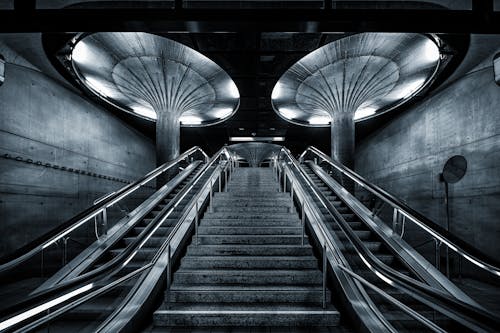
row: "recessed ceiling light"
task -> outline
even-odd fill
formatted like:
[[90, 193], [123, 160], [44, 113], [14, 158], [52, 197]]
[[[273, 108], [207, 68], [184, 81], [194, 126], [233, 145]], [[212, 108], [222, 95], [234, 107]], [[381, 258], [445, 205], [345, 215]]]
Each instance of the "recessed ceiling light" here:
[[201, 124], [203, 120], [199, 117], [195, 116], [191, 116], [187, 115], [188, 116], [181, 116], [180, 119], [181, 124], [186, 125], [197, 125]]
[[246, 129], [242, 127], [241, 127], [237, 129], [240, 131], [244, 131]]
[[272, 127], [270, 128], [269, 129], [269, 130], [274, 131], [276, 130], [274, 129], [276, 128]]
[[259, 142], [266, 141], [283, 141], [286, 139], [283, 137], [231, 137], [230, 136], [229, 141], [238, 142], [250, 142], [255, 141]]

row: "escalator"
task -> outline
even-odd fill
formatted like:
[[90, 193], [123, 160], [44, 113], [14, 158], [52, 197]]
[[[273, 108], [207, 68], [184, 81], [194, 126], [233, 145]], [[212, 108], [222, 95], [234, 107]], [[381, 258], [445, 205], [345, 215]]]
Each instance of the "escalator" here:
[[[390, 332], [423, 331], [443, 332], [496, 331], [500, 320], [484, 309], [455, 285], [371, 213], [365, 206], [311, 159], [305, 158], [300, 165], [285, 147], [271, 159], [271, 168], [241, 169], [233, 173], [238, 158], [225, 146], [210, 159], [191, 159], [173, 180], [159, 189], [115, 226], [46, 281], [31, 295], [20, 302], [3, 308], [0, 318], [0, 332], [65, 332], [78, 330], [84, 332], [136, 332], [148, 326], [197, 326], [201, 325], [260, 326], [264, 325], [337, 326], [362, 332]], [[104, 200], [55, 236], [47, 239], [41, 249], [54, 244], [54, 238], [98, 215], [121, 198], [162, 173], [155, 172]], [[432, 232], [458, 251], [463, 249], [436, 232]], [[398, 206], [396, 212], [412, 218], [409, 208]], [[25, 263], [35, 256], [24, 255], [18, 262]], [[494, 266], [475, 260], [493, 271]], [[466, 251], [468, 258], [476, 258]]]
[[[348, 207], [342, 198], [335, 193], [316, 173], [311, 165], [312, 161], [308, 161], [302, 165], [305, 172], [319, 189], [333, 205], [342, 216], [362, 242], [381, 262], [402, 274], [414, 279], [422, 281], [420, 277], [395, 253], [393, 249], [386, 244], [383, 239], [360, 219], [353, 210]], [[343, 245], [343, 255], [347, 260], [353, 272], [385, 291], [389, 295], [404, 303], [435, 322], [441, 327], [449, 331], [468, 331], [464, 327], [455, 323], [426, 306], [389, 285], [382, 280], [362, 262], [361, 258], [344, 233], [334, 219], [316, 198], [315, 202], [320, 208], [329, 229]], [[413, 331], [422, 329], [418, 323], [406, 314], [385, 301], [378, 293], [372, 290], [366, 290], [369, 296], [392, 326], [399, 331]]]
[[[23, 331], [27, 330], [40, 331], [65, 332], [72, 330], [91, 332], [97, 331], [117, 309], [124, 306], [141, 288], [141, 283], [154, 268], [164, 250], [165, 241], [172, 239], [171, 234], [186, 217], [186, 208], [205, 186], [208, 178], [212, 178], [215, 171], [221, 169], [220, 164], [224, 151], [218, 153], [216, 158], [207, 163], [206, 155], [201, 151], [200, 160], [194, 160], [191, 156], [191, 162], [180, 168], [179, 174], [161, 188], [113, 227], [108, 234], [100, 238], [42, 284], [29, 296], [16, 303], [5, 304], [0, 312], [0, 331]], [[184, 154], [176, 161], [155, 170], [128, 188], [132, 192], [199, 151], [198, 147], [194, 148]], [[97, 207], [57, 234], [64, 236], [91, 219], [87, 216], [95, 216], [120, 199], [124, 192], [117, 191], [117, 194], [108, 199], [108, 206]], [[37, 248], [44, 249], [57, 241], [53, 239], [59, 235], [50, 235], [42, 244], [33, 246], [34, 255], [29, 252], [16, 259], [21, 267], [35, 257]], [[3, 273], [16, 270], [16, 266], [9, 262], [0, 267], [4, 269]], [[141, 313], [142, 309], [138, 308], [136, 312]], [[221, 187], [223, 179], [219, 176]], [[151, 298], [155, 295], [146, 295]]]
[[[201, 185], [197, 184], [181, 199], [180, 199], [166, 219], [164, 219], [167, 212], [178, 195], [184, 189], [197, 177], [204, 164], [199, 162], [194, 162], [194, 165], [188, 176], [171, 191], [137, 222], [134, 227], [122, 235], [120, 239], [100, 254], [99, 258], [91, 263], [87, 262], [79, 263], [80, 269], [83, 264], [88, 267], [81, 273], [84, 274], [99, 269], [126, 251], [128, 247], [134, 247], [147, 237], [147, 241], [136, 251], [134, 257], [130, 259], [124, 267], [114, 274], [113, 278], [117, 279], [125, 276], [141, 268], [149, 262], [172, 230], [180, 217], [187, 203], [199, 189]], [[104, 321], [125, 298], [137, 280], [133, 279], [104, 295], [93, 300], [86, 302], [84, 306], [80, 306], [66, 313], [63, 317], [40, 331], [49, 330], [53, 332], [66, 332], [70, 330], [74, 330], [76, 325], [82, 331], [92, 332]], [[96, 283], [97, 288], [104, 287], [109, 281], [109, 277]], [[165, 220], [159, 228], [154, 227], [161, 219]], [[207, 174], [201, 177], [201, 182], [207, 179]], [[153, 228], [154, 232], [145, 237]]]
[[[351, 320], [361, 320], [369, 330], [381, 330], [376, 325], [385, 325], [384, 330], [396, 332], [430, 331], [443, 332], [495, 331], [500, 319], [491, 314], [458, 288], [437, 269], [401, 239], [401, 236], [382, 223], [346, 188], [353, 188], [353, 181], [361, 182], [356, 178], [345, 180], [345, 174], [340, 175], [340, 182], [336, 181], [316, 163], [318, 154], [307, 160], [302, 154], [300, 166], [287, 149], [282, 149], [280, 156], [275, 158], [275, 165], [285, 187], [291, 187], [292, 197], [294, 191], [301, 193], [301, 198], [296, 197], [296, 203], [303, 212], [308, 204], [317, 215], [317, 221], [309, 217], [309, 231], [319, 230], [312, 238], [323, 239], [324, 254], [332, 253], [332, 269], [344, 292], [344, 296], [350, 300], [343, 305], [351, 311]], [[405, 207], [398, 206], [395, 210], [395, 220], [398, 214], [414, 218]], [[351, 284], [358, 293], [356, 297], [349, 295], [348, 284], [344, 280], [351, 280]], [[359, 307], [353, 311], [355, 302], [362, 302], [367, 306], [360, 311]], [[454, 244], [443, 236], [439, 236], [448, 244]], [[322, 154], [319, 159], [324, 161], [329, 158]], [[377, 319], [380, 324], [372, 325]], [[343, 182], [347, 187], [340, 186]]]

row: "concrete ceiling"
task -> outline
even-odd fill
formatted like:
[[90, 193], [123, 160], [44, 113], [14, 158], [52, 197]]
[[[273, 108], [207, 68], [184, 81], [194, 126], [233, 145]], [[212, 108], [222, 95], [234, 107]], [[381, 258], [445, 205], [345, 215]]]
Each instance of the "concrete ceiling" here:
[[125, 111], [154, 121], [157, 117], [167, 117], [175, 121], [180, 121], [183, 126], [202, 126], [222, 121], [232, 115], [237, 109], [239, 102], [239, 93], [235, 84], [227, 73], [218, 65], [202, 54], [180, 43], [157, 35], [138, 32], [100, 32], [85, 36], [76, 43], [71, 54], [73, 66], [80, 83], [109, 103]]
[[437, 72], [440, 56], [437, 44], [426, 35], [411, 33], [363, 33], [349, 36], [330, 43], [318, 49], [301, 59], [286, 71], [277, 83], [272, 92], [272, 100], [275, 111], [289, 121], [309, 126], [327, 126], [337, 113], [350, 113], [359, 121], [386, 111], [397, 106], [410, 99], [428, 83]]

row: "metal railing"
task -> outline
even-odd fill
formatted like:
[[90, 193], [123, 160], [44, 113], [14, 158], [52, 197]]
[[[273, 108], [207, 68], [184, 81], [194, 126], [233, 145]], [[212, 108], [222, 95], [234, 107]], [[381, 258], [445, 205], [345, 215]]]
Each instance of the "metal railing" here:
[[[495, 261], [491, 258], [487, 258], [485, 255], [456, 237], [434, 222], [416, 211], [390, 193], [371, 183], [350, 169], [333, 160], [315, 147], [308, 147], [300, 156], [301, 161], [310, 153], [320, 158], [318, 164], [324, 161], [334, 168], [343, 175], [347, 177], [378, 198], [385, 204], [390, 206], [393, 210], [393, 225], [397, 225], [402, 218], [402, 224], [407, 219], [431, 236], [435, 241], [437, 254], [441, 244], [445, 245], [461, 257], [478, 267], [500, 278], [500, 269], [498, 263], [492, 264], [488, 262]], [[435, 262], [439, 268], [439, 259]]]
[[[500, 319], [490, 313], [484, 309], [467, 304], [441, 291], [409, 277], [393, 269], [382, 262], [367, 248], [347, 223], [342, 216], [322, 193], [316, 187], [303, 170], [295, 159], [287, 149], [283, 148], [279, 157], [284, 154], [284, 158], [280, 164], [283, 172], [288, 169], [291, 176], [293, 174], [290, 168], [294, 168], [304, 181], [310, 191], [319, 201], [323, 207], [327, 209], [328, 213], [337, 223], [340, 228], [354, 248], [364, 265], [378, 277], [387, 284], [407, 294], [416, 300], [428, 306], [463, 325], [468, 327], [476, 331], [488, 331], [500, 325]], [[331, 252], [335, 253], [333, 244], [326, 242], [322, 246], [326, 244]], [[329, 233], [326, 226], [322, 225], [322, 233]], [[298, 181], [291, 182], [292, 187], [297, 185]], [[423, 325], [429, 327], [426, 322], [418, 321]], [[382, 295], [386, 300], [391, 301], [386, 295]], [[397, 303], [392, 303], [396, 306], [400, 307]], [[411, 315], [418, 320], [418, 316]], [[282, 180], [286, 181], [286, 175]]]
[[178, 163], [195, 154], [201, 154], [207, 162], [209, 157], [198, 147], [193, 147], [174, 160], [156, 168], [138, 180], [125, 186], [118, 190], [107, 195], [95, 204], [85, 210], [62, 224], [56, 229], [42, 236], [38, 239], [30, 243], [28, 247], [24, 247], [12, 254], [7, 258], [3, 258], [4, 262], [0, 264], [0, 274], [4, 274], [8, 271], [18, 266], [39, 253], [43, 253], [44, 250], [63, 239], [64, 237], [99, 215], [105, 213], [107, 209], [122, 200], [126, 198], [144, 185], [178, 164]]
[[[171, 241], [193, 207], [186, 209], [183, 215], [178, 221], [149, 263], [146, 264], [130, 273], [111, 282], [102, 287], [97, 287], [96, 282], [105, 274], [104, 278], [108, 279], [127, 266], [145, 243], [165, 221], [186, 196], [211, 169], [214, 164], [224, 155], [229, 161], [230, 157], [225, 147], [215, 154], [199, 175], [180, 191], [172, 202], [167, 205], [157, 217], [148, 225], [149, 229], [146, 230], [118, 256], [99, 268], [74, 279], [68, 283], [61, 285], [42, 293], [27, 301], [23, 304], [38, 304], [22, 311], [17, 311], [15, 315], [0, 322], [0, 331], [16, 329], [20, 331], [32, 330], [54, 320], [65, 313], [90, 300], [100, 296], [117, 287], [124, 282], [150, 270], [157, 262], [161, 255], [166, 249], [168, 258], [167, 275], [167, 286], [171, 278]], [[234, 165], [231, 160], [222, 171], [218, 165], [213, 171], [206, 185], [210, 187], [209, 192], [212, 193], [214, 183], [213, 178], [217, 182], [217, 172], [221, 170], [218, 178], [221, 179], [223, 173], [226, 180], [228, 179], [228, 172], [232, 172]], [[196, 203], [196, 214], [199, 214], [198, 207], [198, 202], [203, 192], [203, 188], [190, 200], [191, 206]], [[43, 302], [32, 302], [41, 296], [47, 296]], [[29, 325], [20, 327], [24, 321], [29, 321]], [[53, 295], [55, 290], [64, 293]], [[50, 312], [46, 315], [39, 318], [43, 312]], [[144, 280], [140, 278], [136, 285]], [[219, 181], [219, 190], [221, 190], [221, 185]]]

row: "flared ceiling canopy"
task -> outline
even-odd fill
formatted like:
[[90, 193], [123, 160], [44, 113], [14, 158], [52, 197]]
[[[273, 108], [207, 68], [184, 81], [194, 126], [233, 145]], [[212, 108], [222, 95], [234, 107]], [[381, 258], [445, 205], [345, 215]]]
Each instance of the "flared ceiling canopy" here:
[[179, 120], [182, 126], [198, 126], [211, 125], [225, 120], [235, 113], [239, 105], [239, 92], [234, 82], [224, 70], [214, 62], [198, 52], [182, 44], [160, 36], [139, 32], [101, 32], [83, 36], [74, 46], [71, 56], [73, 69], [79, 80], [85, 87], [105, 101], [124, 111], [129, 112], [152, 121], [156, 120], [158, 114], [165, 112], [172, 114]]
[[297, 124], [309, 126], [328, 126], [337, 113], [353, 113], [355, 121], [363, 120], [393, 109], [410, 99], [423, 89], [434, 78], [440, 63], [440, 54], [438, 46], [432, 39], [422, 34], [410, 33], [363, 33], [346, 37], [328, 44], [305, 56], [285, 72], [276, 84], [272, 92], [272, 104], [274, 109], [282, 118]]
[[282, 146], [274, 144], [266, 143], [252, 142], [247, 143], [243, 143], [235, 144], [228, 146], [228, 149], [247, 161], [251, 167], [257, 167], [266, 159], [270, 158], [273, 154], [277, 154], [281, 150]]

